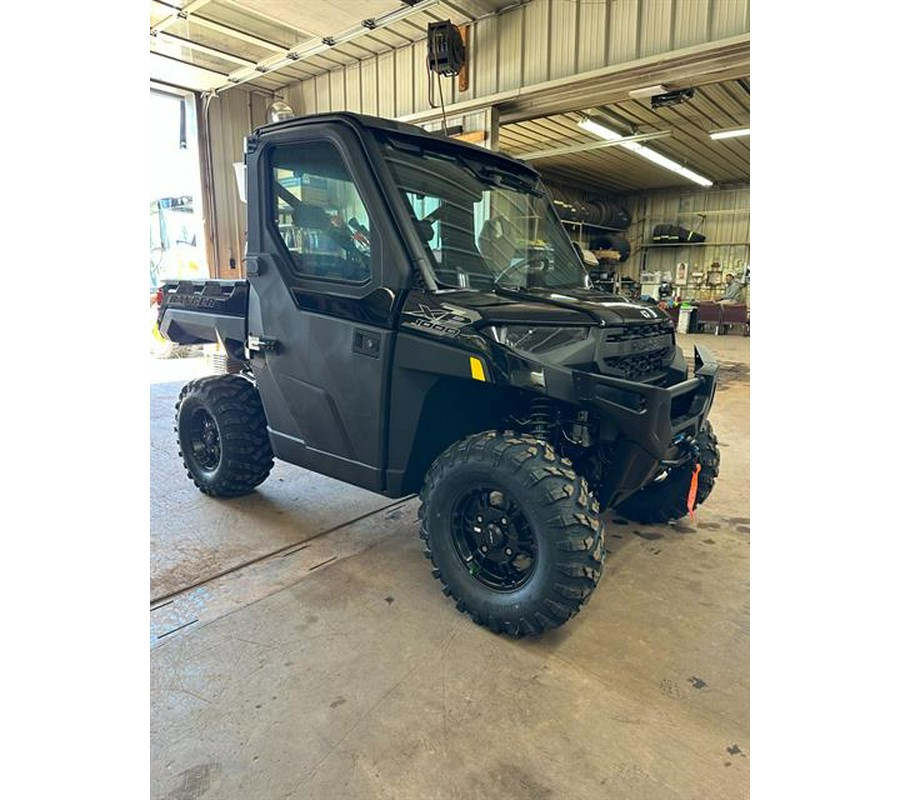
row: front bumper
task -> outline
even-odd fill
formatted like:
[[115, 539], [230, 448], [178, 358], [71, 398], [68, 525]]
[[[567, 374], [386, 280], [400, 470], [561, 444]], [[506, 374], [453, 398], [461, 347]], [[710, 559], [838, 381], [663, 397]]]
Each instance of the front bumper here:
[[693, 377], [667, 388], [579, 371], [573, 373], [574, 394], [579, 404], [613, 421], [620, 433], [615, 445], [613, 459], [596, 494], [603, 509], [613, 506], [644, 486], [659, 470], [661, 462], [680, 460], [699, 433], [707, 417], [715, 395], [718, 364], [710, 350], [699, 345], [694, 348], [695, 368]]

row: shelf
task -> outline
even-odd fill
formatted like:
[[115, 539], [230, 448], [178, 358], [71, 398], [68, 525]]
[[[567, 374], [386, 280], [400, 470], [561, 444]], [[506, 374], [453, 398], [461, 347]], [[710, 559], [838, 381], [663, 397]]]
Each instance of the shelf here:
[[749, 213], [751, 209], [749, 208], [738, 208], [736, 209], [722, 209], [696, 212], [685, 212], [676, 214], [676, 218], [694, 217], [697, 216], [701, 217], [742, 213]]
[[638, 246], [641, 247], [683, 247], [724, 246], [749, 246], [749, 242], [688, 242], [666, 243], [654, 243], [644, 243]]
[[570, 220], [561, 220], [562, 223], [566, 225], [570, 225], [594, 228], [599, 230], [612, 231], [620, 233], [624, 233], [628, 228], [617, 228], [595, 224], [595, 223], [582, 222]]

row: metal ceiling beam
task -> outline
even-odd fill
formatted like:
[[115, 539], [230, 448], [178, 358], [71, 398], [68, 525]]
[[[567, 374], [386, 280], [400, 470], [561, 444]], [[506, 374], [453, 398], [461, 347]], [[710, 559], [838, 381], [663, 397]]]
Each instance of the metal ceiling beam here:
[[199, 91], [208, 91], [220, 82], [222, 73], [182, 61], [151, 50], [150, 55], [151, 66], [150, 64], [151, 81], [162, 82], [188, 89]]
[[255, 62], [251, 60], [223, 51], [182, 38], [166, 32], [158, 32], [155, 36], [151, 35], [151, 40], [166, 42], [170, 42], [184, 48], [189, 49], [246, 66], [254, 66]]
[[[198, 72], [198, 74], [209, 75], [223, 75], [226, 73], [207, 67], [197, 65], [179, 58], [155, 51], [151, 51], [149, 55], [158, 57]], [[151, 76], [151, 81], [154, 79]]]
[[[445, 110], [448, 117], [473, 112], [495, 104], [500, 110], [502, 124], [576, 110], [592, 105], [602, 106], [630, 99], [628, 92], [636, 86], [663, 84], [696, 86], [748, 76], [750, 71], [750, 35], [744, 34], [594, 70], [501, 92], [447, 106]], [[439, 108], [402, 116], [397, 120], [416, 124], [440, 118], [443, 111]]]
[[522, 160], [535, 160], [611, 147], [631, 142], [637, 142], [669, 137], [672, 131], [660, 131], [630, 136], [614, 140], [602, 140], [576, 145], [566, 146], [558, 148], [532, 151], [522, 154], [511, 153], [512, 157]]
[[284, 53], [288, 50], [282, 45], [274, 43], [223, 24], [196, 15], [191, 17], [191, 23], [214, 31], [230, 37], [264, 49], [280, 53]]
[[[584, 88], [571, 90], [561, 89], [552, 97], [545, 97], [512, 102], [502, 113], [503, 122], [521, 121], [538, 117], [575, 110], [587, 100], [593, 105], [604, 106], [633, 99], [628, 96], [629, 87], [634, 85], [634, 78], [624, 75], [595, 85], [588, 96]], [[746, 63], [734, 65], [727, 58], [710, 64], [708, 70], [697, 72], [692, 67], [677, 65], [663, 71], [664, 82], [685, 87], [697, 87], [734, 80], [746, 75], [749, 71], [749, 57]]]
[[197, 10], [212, 1], [210, 0], [192, 0], [180, 9], [163, 3], [156, 4], [170, 10], [167, 16], [149, 30], [151, 35], [155, 35], [182, 20], [187, 18]]
[[252, 67], [243, 68], [232, 72], [218, 89], [225, 89], [257, 79], [262, 75], [266, 75], [328, 51], [333, 47], [370, 35], [373, 31], [391, 24], [423, 11], [438, 4], [441, 0], [419, 0], [413, 5], [402, 5], [394, 10], [375, 18], [364, 20], [355, 26], [335, 35], [323, 37], [321, 40], [307, 39], [298, 42], [285, 52], [260, 61]]

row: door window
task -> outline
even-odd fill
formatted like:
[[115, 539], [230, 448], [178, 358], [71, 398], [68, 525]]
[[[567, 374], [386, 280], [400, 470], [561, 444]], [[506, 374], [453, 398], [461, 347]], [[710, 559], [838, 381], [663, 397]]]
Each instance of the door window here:
[[331, 142], [315, 141], [296, 145], [275, 148], [272, 157], [274, 222], [290, 255], [290, 266], [295, 275], [362, 284], [371, 278], [371, 239], [369, 215], [340, 153]]

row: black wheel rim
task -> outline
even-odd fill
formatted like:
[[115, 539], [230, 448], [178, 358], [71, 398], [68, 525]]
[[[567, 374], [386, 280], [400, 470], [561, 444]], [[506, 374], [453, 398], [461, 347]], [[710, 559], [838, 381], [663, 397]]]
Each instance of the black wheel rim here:
[[519, 507], [506, 493], [494, 487], [480, 486], [463, 494], [455, 504], [451, 524], [454, 549], [470, 574], [482, 584], [499, 591], [512, 591], [521, 587], [532, 577], [537, 561], [537, 541], [527, 520]]
[[190, 452], [193, 460], [203, 471], [212, 472], [218, 467], [221, 457], [221, 445], [218, 427], [212, 416], [204, 409], [196, 409], [191, 415], [188, 431]]

